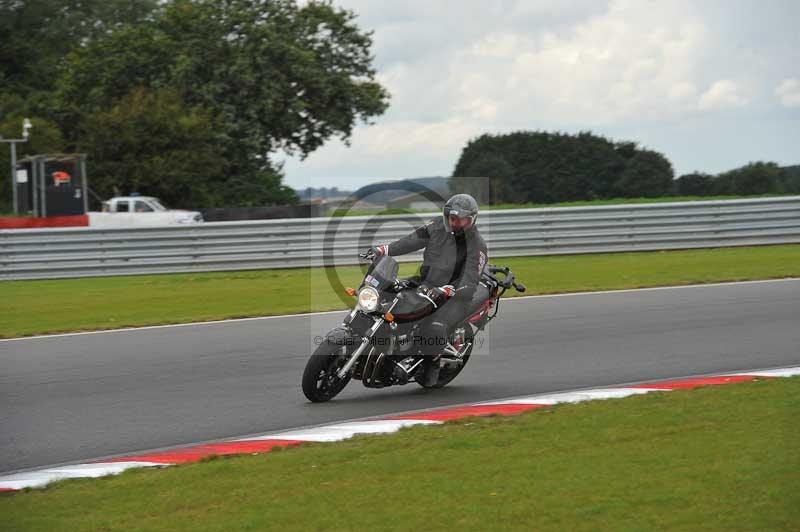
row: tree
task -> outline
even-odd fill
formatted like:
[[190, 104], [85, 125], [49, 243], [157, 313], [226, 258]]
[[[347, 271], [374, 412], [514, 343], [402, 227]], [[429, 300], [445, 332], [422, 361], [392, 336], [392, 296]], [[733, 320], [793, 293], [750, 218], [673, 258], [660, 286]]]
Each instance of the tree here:
[[157, 0], [25, 0], [0, 2], [0, 115], [4, 116], [11, 112], [30, 114], [50, 119], [55, 106], [53, 87], [62, 70], [64, 56], [72, 50], [124, 24], [133, 24], [145, 19], [156, 9]]
[[465, 177], [476, 177], [475, 173], [498, 164], [501, 157], [509, 167], [503, 167], [503, 172], [511, 177], [504, 182], [503, 196], [513, 202], [552, 202], [610, 197], [615, 182], [625, 168], [628, 145], [618, 146], [607, 139], [588, 132], [572, 135], [561, 133], [523, 131], [502, 135], [483, 135], [469, 142], [462, 152], [454, 170], [454, 182]]
[[111, 197], [117, 189], [123, 193], [140, 192], [158, 196], [170, 206], [181, 207], [202, 207], [219, 203], [223, 196], [222, 183], [217, 180], [224, 167], [224, 159], [213, 129], [209, 112], [199, 108], [187, 108], [177, 92], [171, 89], [151, 90], [139, 88], [122, 98], [111, 109], [94, 112], [86, 118], [86, 133], [77, 146], [82, 152], [84, 146], [92, 150], [87, 163], [92, 180], [91, 187], [102, 197]]
[[[18, 137], [22, 117], [29, 117], [34, 125], [29, 142], [18, 146], [18, 156], [65, 151], [70, 149], [64, 139], [55, 86], [63, 71], [64, 56], [72, 50], [124, 24], [132, 24], [144, 19], [156, 8], [156, 0], [26, 0], [22, 1], [0, 1], [0, 113], [2, 134], [7, 137]], [[9, 210], [11, 202], [9, 153], [6, 144], [0, 155], [0, 209]]]
[[780, 167], [774, 162], [751, 162], [744, 166], [718, 175], [715, 179], [715, 193], [719, 194], [742, 195], [752, 195], [782, 192], [783, 173]]
[[671, 164], [662, 154], [649, 150], [639, 150], [626, 164], [624, 170], [614, 185], [615, 194], [620, 197], [658, 197], [667, 195], [671, 192], [674, 176], [674, 172]]
[[675, 194], [683, 196], [705, 196], [713, 194], [713, 178], [711, 175], [699, 172], [686, 174], [679, 177], [674, 184]]
[[795, 194], [800, 193], [800, 165], [795, 165], [781, 168], [783, 174], [782, 183], [783, 192]]
[[[150, 22], [122, 27], [70, 54], [67, 69], [59, 84], [63, 124], [78, 123], [69, 138], [75, 140], [88, 134], [86, 116], [113, 106], [136, 86], [152, 90], [171, 89], [181, 96], [188, 108], [207, 110], [226, 164], [219, 178], [229, 182], [230, 190], [239, 190], [232, 202], [250, 201], [250, 195], [279, 173], [270, 165], [269, 156], [279, 149], [306, 156], [334, 135], [347, 140], [357, 120], [367, 121], [386, 110], [389, 95], [376, 81], [371, 62], [371, 35], [356, 27], [354, 14], [323, 2], [312, 2], [300, 7], [292, 0], [176, 0], [165, 5]], [[279, 186], [270, 186], [277, 200], [285, 201], [285, 194]]]
[[478, 158], [472, 161], [464, 172], [463, 176], [454, 177], [450, 179], [449, 184], [450, 190], [454, 193], [467, 193], [473, 195], [480, 203], [489, 204], [511, 201], [510, 192], [508, 185], [514, 173], [514, 169], [502, 155], [495, 153], [489, 152], [480, 154]]

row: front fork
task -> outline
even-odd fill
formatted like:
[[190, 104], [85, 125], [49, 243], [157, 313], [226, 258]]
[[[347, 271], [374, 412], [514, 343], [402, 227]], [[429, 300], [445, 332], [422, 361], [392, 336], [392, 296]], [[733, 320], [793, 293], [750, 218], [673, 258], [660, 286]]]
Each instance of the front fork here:
[[361, 355], [367, 347], [374, 335], [384, 322], [383, 317], [376, 317], [373, 325], [363, 336], [361, 344], [352, 354], [349, 359], [342, 368], [338, 371], [337, 375], [340, 379], [345, 377], [350, 371]]

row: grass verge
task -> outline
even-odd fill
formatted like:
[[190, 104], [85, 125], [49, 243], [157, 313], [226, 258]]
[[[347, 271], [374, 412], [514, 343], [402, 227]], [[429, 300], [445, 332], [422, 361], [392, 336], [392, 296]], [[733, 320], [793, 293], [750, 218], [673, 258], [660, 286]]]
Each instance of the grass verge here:
[[[586, 200], [550, 203], [501, 203], [493, 205], [482, 205], [481, 210], [502, 210], [532, 208], [577, 207], [588, 207], [613, 205], [661, 203], [741, 199], [753, 199], [770, 197], [793, 196], [797, 194], [764, 194], [762, 195], [743, 196], [729, 195], [707, 196], [669, 196], [654, 198], [616, 198], [593, 200]], [[341, 209], [333, 212], [332, 216], [350, 216], [387, 215], [430, 212], [430, 210], [391, 208], [381, 209]]]
[[[305, 312], [345, 308], [347, 302], [331, 289], [327, 276], [331, 272], [321, 268], [118, 277], [35, 281], [8, 281], [0, 283], [0, 337], [13, 337], [47, 333], [102, 329]], [[540, 294], [630, 288], [800, 276], [800, 245], [707, 249], [701, 250], [539, 257], [496, 258], [491, 262], [510, 266], [520, 280], [528, 284], [529, 294]], [[356, 266], [337, 269], [343, 284], [356, 286], [363, 275]], [[406, 264], [401, 267], [401, 275], [411, 274], [416, 265]]]
[[472, 418], [435, 427], [414, 427], [390, 436], [366, 436], [335, 444], [316, 444], [265, 455], [235, 457], [153, 471], [137, 470], [98, 480], [71, 480], [40, 490], [0, 497], [0, 514], [10, 530], [151, 530], [321, 530], [346, 529], [439, 530], [797, 530], [800, 526], [800, 428], [795, 419], [800, 407], [800, 377], [550, 407], [514, 417]]
[[565, 207], [587, 207], [613, 205], [633, 204], [665, 203], [722, 200], [735, 200], [754, 199], [772, 197], [791, 196], [794, 194], [763, 194], [765, 195], [741, 196], [729, 195], [707, 196], [668, 196], [656, 198], [619, 198], [600, 200], [590, 200], [566, 202], [562, 202], [550, 204], [535, 203], [513, 204], [498, 204], [486, 207], [490, 210], [524, 208]]

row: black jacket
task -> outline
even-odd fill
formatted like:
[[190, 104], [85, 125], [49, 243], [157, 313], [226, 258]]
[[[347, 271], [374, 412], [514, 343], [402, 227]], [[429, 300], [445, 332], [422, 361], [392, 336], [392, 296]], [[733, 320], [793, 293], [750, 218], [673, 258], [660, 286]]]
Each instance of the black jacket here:
[[421, 281], [432, 286], [452, 285], [456, 288], [455, 298], [462, 300], [471, 300], [481, 278], [481, 274], [488, 259], [487, 247], [476, 226], [458, 236], [451, 234], [445, 227], [443, 217], [438, 217], [417, 229], [409, 235], [390, 244], [387, 251], [390, 256], [402, 255], [425, 248], [420, 274]]

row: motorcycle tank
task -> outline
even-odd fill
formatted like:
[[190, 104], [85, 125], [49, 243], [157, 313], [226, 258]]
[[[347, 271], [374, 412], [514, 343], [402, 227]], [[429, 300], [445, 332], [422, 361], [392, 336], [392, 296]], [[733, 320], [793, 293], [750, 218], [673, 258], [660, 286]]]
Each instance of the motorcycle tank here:
[[408, 290], [398, 294], [398, 302], [391, 311], [396, 323], [405, 323], [419, 320], [429, 315], [435, 310], [433, 305], [430, 300], [412, 290]]

